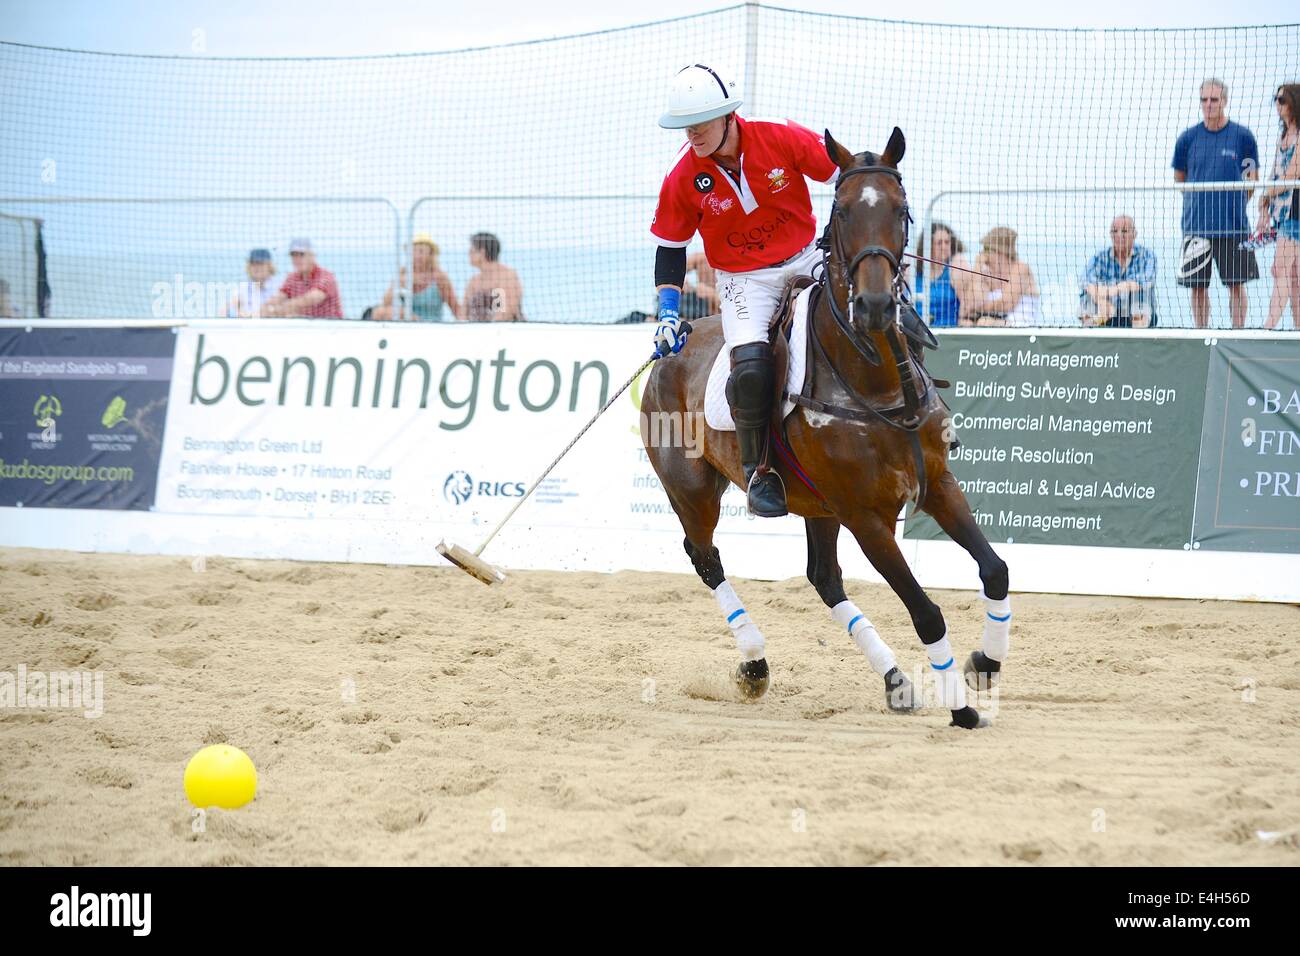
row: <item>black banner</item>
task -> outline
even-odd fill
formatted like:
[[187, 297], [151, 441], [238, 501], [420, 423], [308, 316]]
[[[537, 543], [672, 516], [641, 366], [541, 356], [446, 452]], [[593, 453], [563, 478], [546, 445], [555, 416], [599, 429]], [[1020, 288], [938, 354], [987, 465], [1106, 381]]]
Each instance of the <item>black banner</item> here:
[[149, 510], [154, 503], [176, 337], [171, 329], [19, 328], [0, 329], [0, 506]]

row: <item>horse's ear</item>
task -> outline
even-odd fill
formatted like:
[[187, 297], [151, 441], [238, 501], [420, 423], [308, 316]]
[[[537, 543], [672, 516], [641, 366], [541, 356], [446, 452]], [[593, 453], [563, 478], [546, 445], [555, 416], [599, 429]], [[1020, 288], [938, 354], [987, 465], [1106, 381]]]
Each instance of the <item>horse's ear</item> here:
[[906, 144], [904, 135], [899, 127], [895, 127], [891, 135], [885, 150], [881, 157], [881, 164], [895, 168], [905, 155]]
[[836, 142], [828, 129], [824, 133], [824, 144], [828, 156], [842, 171], [854, 167], [855, 161], [852, 153]]

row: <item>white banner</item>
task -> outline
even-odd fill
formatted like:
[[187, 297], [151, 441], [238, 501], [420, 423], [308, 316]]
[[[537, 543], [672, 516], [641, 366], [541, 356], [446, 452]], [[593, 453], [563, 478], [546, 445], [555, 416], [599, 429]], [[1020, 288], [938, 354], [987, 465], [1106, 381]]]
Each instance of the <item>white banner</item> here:
[[[179, 334], [157, 497], [157, 511], [175, 515], [220, 514], [269, 518], [399, 520], [440, 528], [494, 525], [652, 350], [650, 327], [586, 330], [521, 325], [411, 326], [350, 323], [266, 330], [185, 328]], [[540, 528], [681, 532], [641, 443], [639, 405], [643, 375], [573, 448], [520, 512], [520, 524]], [[736, 488], [726, 495], [720, 531], [759, 531]], [[804, 535], [801, 519], [763, 523], [762, 534]], [[553, 535], [541, 546], [564, 547]]]

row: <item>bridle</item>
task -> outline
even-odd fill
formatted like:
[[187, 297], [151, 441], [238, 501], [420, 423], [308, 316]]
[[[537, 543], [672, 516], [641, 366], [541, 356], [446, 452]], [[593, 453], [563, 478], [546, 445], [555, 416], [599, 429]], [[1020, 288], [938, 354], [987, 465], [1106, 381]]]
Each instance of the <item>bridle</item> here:
[[[883, 331], [898, 373], [903, 402], [899, 405], [882, 409], [857, 391], [838, 370], [818, 335], [809, 305], [808, 335], [810, 364], [819, 361], [854, 405], [838, 404], [812, 396], [816, 376], [810, 372], [799, 395], [783, 391], [784, 398], [815, 412], [867, 424], [878, 422], [907, 433], [912, 451], [917, 481], [916, 502], [918, 508], [926, 501], [928, 490], [926, 460], [919, 433], [932, 413], [930, 378], [918, 362], [915, 373], [904, 336], [909, 334], [901, 316], [907, 290], [898, 256], [887, 248], [871, 244], [860, 249], [850, 260], [844, 281], [848, 294], [847, 312], [838, 305], [830, 275], [832, 256], [838, 264], [846, 260], [840, 235], [834, 225], [842, 217], [838, 203], [838, 189], [849, 176], [879, 173], [894, 177], [901, 184], [901, 175], [895, 168], [875, 164], [843, 170], [837, 179], [830, 220], [817, 244], [822, 251], [822, 274], [812, 292], [817, 296], [824, 295], [839, 330], [869, 364], [879, 366], [882, 360], [872, 338], [860, 338], [852, 327], [853, 275], [867, 256], [882, 256], [892, 267], [893, 322]], [[904, 190], [904, 250], [911, 218]]]
[[[854, 277], [860, 264], [869, 256], [881, 256], [889, 263], [892, 272], [891, 295], [894, 311], [894, 325], [898, 324], [901, 305], [906, 293], [906, 286], [899, 257], [886, 247], [878, 245], [866, 245], [850, 258], [845, 251], [835, 223], [844, 216], [838, 201], [838, 192], [844, 181], [855, 175], [882, 174], [892, 176], [902, 188], [901, 175], [895, 167], [874, 164], [854, 167], [840, 172], [835, 185], [836, 194], [828, 221], [822, 236], [816, 244], [823, 252], [822, 268], [831, 312], [841, 330], [866, 361], [879, 366], [881, 359], [871, 339], [862, 340], [853, 329]], [[843, 308], [839, 305], [830, 282], [832, 259], [849, 263], [844, 269], [843, 281], [847, 291], [847, 307]], [[906, 215], [903, 247], [906, 248], [912, 220], [904, 189], [903, 211]]]

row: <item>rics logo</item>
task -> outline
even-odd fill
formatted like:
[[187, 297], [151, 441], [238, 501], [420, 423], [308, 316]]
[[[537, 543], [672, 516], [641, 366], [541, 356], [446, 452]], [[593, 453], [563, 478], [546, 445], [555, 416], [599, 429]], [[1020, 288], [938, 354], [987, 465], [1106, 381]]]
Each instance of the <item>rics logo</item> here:
[[457, 470], [448, 475], [444, 483], [443, 494], [446, 500], [457, 505], [463, 504], [471, 495], [473, 491], [473, 482], [471, 476], [463, 470]]

